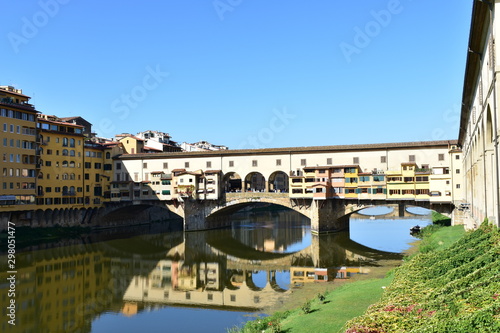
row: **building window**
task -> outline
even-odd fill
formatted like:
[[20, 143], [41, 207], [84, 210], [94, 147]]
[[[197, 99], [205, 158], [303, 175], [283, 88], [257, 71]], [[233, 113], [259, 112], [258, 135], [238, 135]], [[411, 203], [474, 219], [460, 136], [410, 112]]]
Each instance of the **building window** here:
[[185, 162], [185, 168], [189, 168], [189, 162]]
[[256, 160], [252, 160], [252, 165], [253, 167], [257, 167], [258, 165], [258, 161]]
[[276, 159], [276, 166], [281, 166], [281, 159]]
[[444, 161], [444, 154], [439, 154], [438, 157], [439, 162], [440, 161]]
[[460, 174], [460, 169], [456, 169], [456, 174]]
[[116, 163], [116, 169], [119, 170], [121, 169], [121, 163], [117, 162], [119, 163]]
[[230, 300], [231, 302], [235, 302], [236, 300], [236, 295], [230, 295]]
[[169, 163], [165, 162], [163, 164], [163, 169], [168, 169], [168, 164]]
[[386, 163], [386, 156], [381, 156], [380, 159], [381, 164], [382, 163]]
[[229, 167], [234, 167], [234, 161], [229, 161]]
[[301, 166], [306, 166], [306, 159], [301, 159]]
[[359, 164], [359, 157], [353, 157], [353, 164]]
[[213, 167], [212, 166], [212, 165], [211, 161], [207, 161], [206, 163], [206, 167], [209, 168]]
[[460, 189], [460, 184], [456, 184], [456, 188], [459, 189]]
[[455, 159], [458, 160], [460, 159], [460, 156], [459, 155], [455, 155]]
[[147, 163], [143, 163], [143, 168], [146, 169], [147, 169]]
[[409, 155], [409, 162], [415, 162], [415, 155]]
[[332, 158], [327, 158], [327, 165], [332, 165]]

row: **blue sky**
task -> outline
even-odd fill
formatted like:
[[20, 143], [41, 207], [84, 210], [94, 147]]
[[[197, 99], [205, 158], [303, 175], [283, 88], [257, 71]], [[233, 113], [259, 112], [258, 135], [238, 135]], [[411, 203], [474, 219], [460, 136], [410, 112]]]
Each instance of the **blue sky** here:
[[60, 116], [82, 116], [92, 123], [99, 135], [109, 137], [122, 132], [136, 133], [148, 129], [169, 132], [177, 142], [203, 140], [236, 148], [283, 147], [453, 139], [457, 137], [461, 98], [472, 5], [472, 0], [446, 1], [379, 0], [363, 1], [300, 0], [201, 0], [129, 1], [27, 0], [7, 2], [4, 6], [10, 14], [3, 16], [0, 34], [0, 85], [13, 85], [29, 95], [39, 111]]

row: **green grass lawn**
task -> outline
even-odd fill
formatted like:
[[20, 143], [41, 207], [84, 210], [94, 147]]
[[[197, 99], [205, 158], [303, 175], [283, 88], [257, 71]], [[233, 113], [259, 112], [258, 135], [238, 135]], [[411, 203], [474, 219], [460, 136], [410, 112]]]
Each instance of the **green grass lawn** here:
[[282, 321], [282, 330], [289, 333], [308, 332], [340, 332], [345, 323], [352, 318], [362, 315], [370, 305], [378, 301], [383, 293], [384, 287], [390, 284], [392, 277], [387, 277], [383, 279], [372, 279], [353, 282], [342, 286], [327, 294], [323, 305], [317, 298], [312, 301], [311, 306], [311, 312], [306, 314], [300, 309], [296, 310], [290, 314], [290, 316]]
[[450, 227], [443, 227], [436, 225], [431, 225], [422, 229], [421, 236], [423, 239], [419, 245], [419, 252], [424, 253], [437, 250], [445, 249], [452, 245], [456, 241], [465, 235], [465, 231], [463, 226], [459, 225]]

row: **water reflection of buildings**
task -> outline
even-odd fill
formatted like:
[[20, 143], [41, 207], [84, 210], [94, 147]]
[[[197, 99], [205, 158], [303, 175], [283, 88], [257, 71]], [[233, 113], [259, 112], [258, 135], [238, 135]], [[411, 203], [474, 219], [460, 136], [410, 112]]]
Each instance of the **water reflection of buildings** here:
[[[61, 249], [61, 251], [51, 251], [47, 258], [43, 257], [36, 258], [31, 255], [17, 255], [24, 262], [28, 261], [30, 265], [17, 269], [16, 298], [16, 326], [9, 325], [6, 321], [2, 321], [2, 332], [89, 332], [92, 318], [98, 313], [112, 304], [112, 294], [108, 289], [114, 287], [109, 285], [111, 278], [109, 266], [109, 258], [105, 258], [99, 251], [69, 253]], [[8, 286], [2, 284], [1, 289], [2, 296], [0, 303], [4, 317], [6, 314], [6, 308], [10, 300], [7, 295]], [[0, 279], [5, 282], [8, 274], [0, 273]]]
[[147, 276], [135, 276], [126, 291], [123, 298], [127, 305], [134, 302], [143, 303], [155, 303], [175, 305], [214, 307], [218, 308], [256, 310], [271, 305], [276, 301], [276, 290], [271, 282], [263, 288], [257, 288], [251, 281], [251, 274], [232, 274], [228, 277], [222, 263], [216, 262], [189, 264], [183, 261], [178, 262], [167, 260], [160, 260], [153, 271]]
[[[238, 239], [241, 243], [250, 246], [259, 251], [274, 252], [288, 252], [288, 248], [292, 245], [301, 242], [304, 238], [306, 234], [306, 229], [302, 227], [308, 219], [299, 214], [289, 214], [284, 211], [275, 211], [268, 215], [256, 214], [247, 214], [242, 218], [237, 220], [232, 230], [232, 235], [234, 239]], [[255, 229], [255, 225], [261, 226]]]
[[[255, 311], [285, 300], [290, 291], [282, 282], [284, 276], [290, 286], [311, 281], [319, 282], [348, 277], [352, 274], [367, 273], [378, 259], [388, 258], [389, 254], [366, 248], [349, 240], [348, 234], [333, 234], [313, 237], [310, 246], [292, 253], [277, 253], [274, 246], [270, 253], [262, 250], [249, 240], [250, 233], [242, 232], [240, 239], [234, 239], [234, 229], [223, 229], [205, 232], [157, 234], [90, 244], [81, 244], [49, 250], [18, 253], [17, 294], [17, 326], [7, 327], [6, 321], [2, 322], [2, 331], [21, 332], [90, 332], [93, 320], [105, 312], [121, 313], [127, 316], [135, 315], [146, 309], [167, 306], [203, 307], [217, 309]], [[295, 227], [283, 229], [273, 228], [277, 241], [284, 249], [306, 235], [303, 229]], [[2, 284], [0, 303], [4, 316], [9, 301], [6, 289], [8, 285]], [[6, 281], [6, 269], [2, 269], [1, 280]], [[263, 241], [263, 237], [259, 236], [254, 241]]]

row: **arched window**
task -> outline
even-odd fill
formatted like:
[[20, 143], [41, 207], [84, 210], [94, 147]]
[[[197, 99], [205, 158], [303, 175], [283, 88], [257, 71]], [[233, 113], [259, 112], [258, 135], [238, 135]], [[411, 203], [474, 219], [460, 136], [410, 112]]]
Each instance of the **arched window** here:
[[62, 167], [68, 167], [68, 161], [63, 161], [62, 163]]
[[69, 179], [71, 180], [75, 180], [75, 175], [76, 174], [72, 173], [69, 175]]
[[43, 179], [43, 172], [39, 172], [38, 177], [38, 179]]
[[62, 145], [63, 147], [67, 147], [68, 145], [68, 138], [63, 138], [63, 142]]
[[63, 149], [62, 152], [62, 156], [68, 156], [68, 150], [67, 149]]
[[67, 195], [68, 193], [68, 187], [67, 186], [63, 186], [62, 192], [63, 190], [63, 195]]
[[69, 142], [69, 146], [71, 147], [75, 147], [75, 139], [71, 138]]
[[75, 162], [74, 161], [70, 161], [69, 163], [69, 167], [72, 168], [76, 167], [75, 166]]
[[75, 156], [75, 151], [74, 150], [70, 150], [69, 152], [69, 156]]
[[64, 180], [68, 180], [68, 174], [67, 173], [63, 173], [62, 178]]
[[70, 194], [75, 194], [75, 187], [73, 186], [71, 186], [69, 190]]
[[111, 156], [110, 152], [106, 152], [105, 157], [106, 159], [110, 159], [111, 157]]

